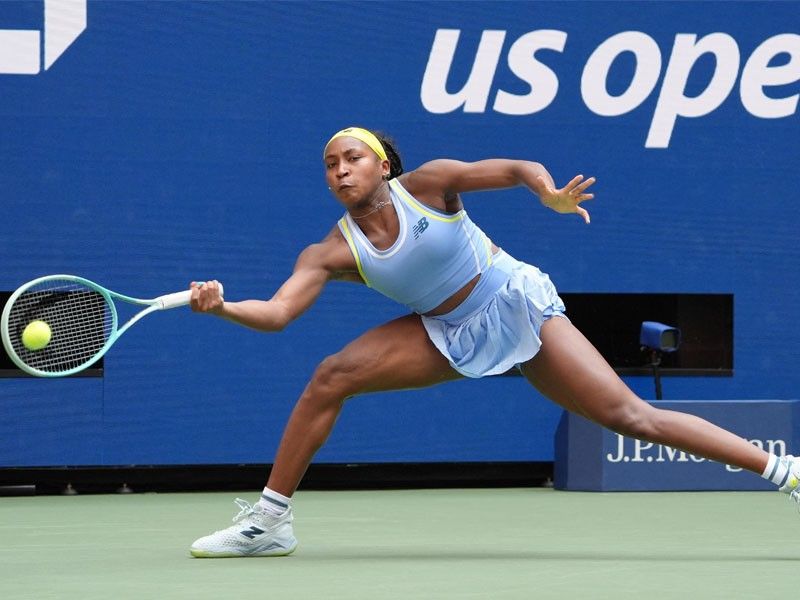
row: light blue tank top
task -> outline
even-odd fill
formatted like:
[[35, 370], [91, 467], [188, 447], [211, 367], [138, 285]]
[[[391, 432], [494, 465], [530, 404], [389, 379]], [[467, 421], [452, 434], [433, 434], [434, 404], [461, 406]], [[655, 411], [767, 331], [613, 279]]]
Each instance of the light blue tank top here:
[[374, 247], [348, 213], [337, 223], [356, 261], [358, 271], [365, 283], [379, 292], [421, 314], [432, 310], [462, 288], [478, 274], [486, 271], [492, 264], [491, 241], [469, 218], [465, 210], [449, 214], [423, 204], [411, 196], [395, 178], [389, 181], [391, 197], [399, 219], [399, 235], [393, 245], [384, 251]]

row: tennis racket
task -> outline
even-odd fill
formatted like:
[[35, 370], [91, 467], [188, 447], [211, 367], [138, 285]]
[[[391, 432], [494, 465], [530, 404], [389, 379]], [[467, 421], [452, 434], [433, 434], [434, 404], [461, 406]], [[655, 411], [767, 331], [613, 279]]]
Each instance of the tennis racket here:
[[[163, 295], [153, 299], [142, 299], [126, 296], [107, 289], [89, 280], [76, 276], [60, 274], [37, 278], [22, 285], [11, 295], [3, 310], [0, 320], [0, 333], [4, 347], [12, 361], [24, 372], [41, 377], [58, 377], [72, 375], [89, 367], [101, 358], [126, 330], [145, 316], [153, 312], [188, 305], [191, 297], [191, 290]], [[29, 350], [23, 342], [23, 332], [32, 321], [43, 321], [50, 328], [50, 340], [40, 350]], [[115, 300], [146, 307], [120, 326]]]

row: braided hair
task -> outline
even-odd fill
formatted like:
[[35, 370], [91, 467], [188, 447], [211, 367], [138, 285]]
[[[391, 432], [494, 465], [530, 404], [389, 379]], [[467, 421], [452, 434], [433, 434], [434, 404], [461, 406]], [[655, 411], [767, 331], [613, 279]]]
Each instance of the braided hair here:
[[390, 163], [390, 171], [388, 179], [396, 178], [404, 172], [401, 159], [395, 147], [395, 142], [389, 137], [383, 133], [374, 131], [373, 134], [378, 138], [386, 153], [387, 158]]

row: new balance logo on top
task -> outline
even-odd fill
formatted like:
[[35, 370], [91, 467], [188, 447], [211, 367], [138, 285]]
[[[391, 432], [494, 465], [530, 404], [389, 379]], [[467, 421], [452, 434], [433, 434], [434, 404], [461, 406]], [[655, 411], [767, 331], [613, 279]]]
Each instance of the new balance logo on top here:
[[415, 240], [428, 228], [429, 224], [426, 217], [422, 217], [413, 228], [414, 238]]
[[265, 533], [265, 531], [255, 526], [250, 526], [248, 529], [240, 531], [241, 535], [242, 535], [252, 540], [258, 535]]

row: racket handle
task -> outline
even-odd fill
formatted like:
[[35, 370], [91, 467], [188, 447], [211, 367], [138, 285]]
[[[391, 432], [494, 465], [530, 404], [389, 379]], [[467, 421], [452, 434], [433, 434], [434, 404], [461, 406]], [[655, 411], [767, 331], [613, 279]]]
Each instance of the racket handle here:
[[[169, 309], [187, 305], [189, 304], [191, 297], [191, 290], [186, 290], [184, 291], [178, 292], [161, 296], [157, 300], [159, 306], [163, 309]], [[220, 282], [219, 287], [220, 298], [224, 293], [223, 285]], [[205, 282], [196, 282], [201, 286]]]

